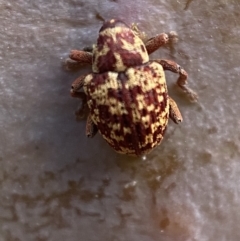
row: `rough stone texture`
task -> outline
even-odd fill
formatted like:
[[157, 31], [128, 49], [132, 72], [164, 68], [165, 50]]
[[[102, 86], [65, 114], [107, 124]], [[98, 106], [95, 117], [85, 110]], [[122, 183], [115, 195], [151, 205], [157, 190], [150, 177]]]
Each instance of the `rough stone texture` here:
[[[239, 71], [240, 33], [239, 18], [240, 4], [238, 0], [202, 1], [142, 1], [83, 1], [41, 1], [0, 1], [1, 12], [0, 51], [0, 99], [1, 103], [0, 116], [0, 240], [15, 241], [49, 240], [54, 241], [77, 240], [100, 241], [98, 240], [185, 241], [240, 240], [240, 197], [239, 96], [240, 90]], [[165, 48], [154, 53], [154, 57], [171, 59], [179, 63], [188, 71], [191, 87], [199, 93], [199, 104], [191, 104], [173, 84], [178, 76], [167, 73], [170, 95], [176, 100], [183, 115], [184, 121], [179, 127], [170, 122], [166, 137], [160, 146], [145, 158], [134, 159], [116, 154], [99, 135], [93, 139], [87, 139], [84, 134], [85, 122], [76, 122], [73, 115], [79, 101], [71, 98], [69, 94], [70, 85], [77, 76], [88, 71], [68, 72], [61, 67], [70, 50], [88, 46], [95, 41], [101, 22], [101, 18], [119, 18], [130, 24], [135, 21], [150, 36], [160, 32], [173, 30], [177, 31], [180, 39], [172, 48]]]

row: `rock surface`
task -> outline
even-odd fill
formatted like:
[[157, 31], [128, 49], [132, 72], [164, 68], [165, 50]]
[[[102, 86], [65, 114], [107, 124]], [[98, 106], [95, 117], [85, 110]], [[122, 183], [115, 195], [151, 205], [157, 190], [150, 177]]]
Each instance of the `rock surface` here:
[[[0, 240], [11, 241], [49, 240], [53, 241], [78, 240], [97, 241], [101, 240], [184, 241], [240, 240], [239, 224], [240, 220], [240, 164], [239, 97], [240, 89], [239, 72], [240, 32], [239, 19], [240, 3], [236, 0], [204, 1], [149, 1], [137, 0], [130, 3], [122, 0], [102, 1], [89, 0], [55, 1], [4, 1], [0, 0], [1, 11], [0, 52], [0, 99], [1, 103], [0, 116]], [[174, 84], [177, 76], [167, 72], [169, 91], [181, 110], [184, 120], [179, 126], [170, 121], [166, 136], [161, 145], [145, 158], [134, 159], [116, 154], [98, 134], [93, 140], [85, 137], [85, 121], [77, 122], [73, 114], [79, 103], [70, 97], [69, 92], [72, 81], [79, 75], [88, 71], [86, 68], [76, 72], [63, 70], [62, 65], [71, 49], [79, 49], [95, 42], [102, 19], [119, 18], [130, 24], [135, 21], [150, 37], [161, 32], [177, 31], [180, 40], [170, 48], [164, 48], [154, 53], [152, 57], [171, 59], [179, 63], [189, 74], [189, 84], [199, 95], [199, 102], [195, 104], [189, 102]]]

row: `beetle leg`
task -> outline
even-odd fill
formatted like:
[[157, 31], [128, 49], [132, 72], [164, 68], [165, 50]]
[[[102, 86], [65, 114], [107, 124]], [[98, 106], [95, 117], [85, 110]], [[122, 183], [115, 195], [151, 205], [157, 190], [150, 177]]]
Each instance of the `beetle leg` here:
[[69, 53], [69, 58], [78, 62], [82, 64], [92, 64], [92, 53], [87, 51], [81, 50], [71, 50], [70, 55]]
[[86, 75], [83, 75], [79, 77], [73, 82], [72, 87], [70, 92], [72, 97], [78, 98], [82, 100], [82, 102], [80, 106], [76, 112], [75, 113], [77, 119], [82, 119], [85, 114], [87, 107], [87, 97], [85, 93], [80, 91], [83, 86], [84, 82], [84, 77], [85, 79]]
[[169, 103], [170, 107], [169, 112], [169, 117], [177, 124], [178, 124], [183, 121], [183, 119], [179, 109], [175, 101], [170, 97], [169, 98]]
[[187, 86], [187, 79], [188, 75], [186, 71], [179, 65], [173, 61], [167, 60], [163, 60], [159, 59], [161, 60], [153, 60], [155, 61], [162, 65], [162, 66], [164, 70], [168, 70], [173, 72], [179, 74], [179, 77], [177, 81], [177, 85], [188, 95], [191, 101], [196, 102], [198, 98], [198, 96], [192, 89]]
[[169, 35], [165, 33], [162, 33], [158, 35], [149, 39], [145, 42], [145, 46], [149, 55], [150, 54], [152, 53], [161, 47], [169, 42], [170, 37]]
[[71, 96], [74, 97], [81, 99], [81, 103], [78, 108], [75, 112], [76, 119], [79, 120], [83, 118], [84, 117], [85, 117], [87, 110], [87, 97], [85, 93], [83, 92], [75, 92], [73, 95], [71, 92]]
[[84, 80], [87, 75], [82, 75], [79, 77], [72, 83], [71, 90], [70, 92], [72, 97], [78, 97], [78, 93], [79, 94], [81, 95], [79, 91], [83, 87], [84, 83]]
[[69, 55], [69, 59], [68, 57], [63, 64], [64, 67], [68, 70], [78, 69], [80, 65], [81, 66], [85, 64], [89, 64], [92, 65], [92, 48], [85, 48], [82, 50], [72, 50]]
[[86, 133], [87, 137], [91, 137], [91, 138], [95, 136], [98, 131], [97, 127], [93, 122], [91, 118], [91, 117], [90, 113], [87, 118], [86, 129]]
[[131, 28], [134, 32], [144, 43], [148, 53], [149, 54], [153, 53], [155, 51], [159, 48], [168, 43], [170, 39], [174, 39], [173, 40], [177, 38], [177, 35], [173, 32], [169, 33], [171, 34], [162, 33], [156, 36], [149, 39], [147, 39], [147, 34], [146, 36], [145, 32], [141, 32], [138, 27], [137, 24], [133, 23], [131, 26]]

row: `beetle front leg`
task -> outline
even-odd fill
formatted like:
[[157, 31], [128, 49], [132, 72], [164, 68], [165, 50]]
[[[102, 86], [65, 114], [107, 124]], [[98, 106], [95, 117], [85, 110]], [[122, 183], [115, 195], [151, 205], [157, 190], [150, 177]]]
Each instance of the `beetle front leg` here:
[[183, 120], [181, 113], [175, 101], [169, 96], [169, 103], [170, 107], [169, 112], [169, 117], [177, 124], [181, 123]]
[[162, 33], [156, 36], [149, 39], [145, 42], [145, 46], [147, 50], [148, 54], [150, 54], [152, 53], [161, 47], [169, 43], [174, 43], [178, 40], [178, 36], [176, 32], [172, 31], [168, 34], [166, 33]]
[[154, 60], [157, 62], [162, 65], [162, 66], [164, 70], [168, 70], [173, 72], [179, 74], [179, 77], [177, 81], [177, 85], [188, 95], [191, 101], [196, 102], [198, 98], [198, 96], [192, 89], [187, 86], [187, 79], [188, 75], [186, 71], [179, 65], [173, 61], [167, 60]]
[[149, 39], [147, 39], [147, 34], [146, 36], [145, 32], [141, 32], [136, 24], [132, 23], [131, 28], [134, 32], [144, 43], [147, 50], [148, 54], [150, 54], [171, 41], [175, 42], [177, 39], [177, 34], [173, 31], [168, 34], [164, 33], [162, 33], [156, 36]]
[[165, 33], [162, 33], [158, 35], [149, 39], [145, 42], [145, 46], [149, 55], [150, 54], [152, 53], [161, 47], [169, 42], [169, 35]]
[[92, 52], [91, 54], [92, 49], [90, 48], [85, 48], [87, 49], [79, 50], [72, 50], [69, 55], [69, 59], [68, 57], [64, 63], [64, 67], [68, 70], [77, 69], [80, 68], [78, 67], [85, 64], [92, 65]]
[[92, 64], [92, 53], [87, 51], [81, 50], [71, 50], [70, 55], [69, 53], [69, 58], [82, 64]]
[[145, 32], [140, 31], [137, 24], [136, 23], [132, 23], [130, 27], [133, 32], [145, 43], [147, 39], [147, 36]]

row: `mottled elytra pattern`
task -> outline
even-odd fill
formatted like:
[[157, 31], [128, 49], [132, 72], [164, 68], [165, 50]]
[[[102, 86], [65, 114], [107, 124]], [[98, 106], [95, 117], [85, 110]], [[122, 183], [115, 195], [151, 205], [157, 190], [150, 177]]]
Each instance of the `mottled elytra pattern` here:
[[[169, 70], [179, 74], [177, 85], [195, 101], [197, 96], [191, 89], [186, 86], [187, 80], [187, 73], [177, 64], [172, 61], [158, 59], [149, 61], [149, 54], [168, 42], [170, 38], [167, 34], [163, 33], [158, 35], [143, 42], [141, 38], [142, 34], [134, 24], [132, 29], [121, 21], [112, 19], [104, 23], [99, 32], [97, 44], [93, 46], [93, 51], [81, 50], [75, 50], [71, 51], [70, 58], [81, 63], [85, 63], [92, 64], [92, 73], [81, 76], [72, 83], [71, 96], [86, 99], [90, 112], [87, 119], [86, 136], [93, 137], [98, 130], [106, 141], [119, 153], [137, 156], [148, 153], [156, 146], [161, 143], [168, 123], [169, 117], [177, 124], [182, 121], [182, 116], [174, 100], [168, 96], [164, 70]], [[85, 95], [80, 91], [83, 86]]]
[[91, 115], [92, 119], [97, 126], [100, 132], [107, 141], [117, 152], [135, 155], [139, 155], [147, 152], [154, 147], [159, 144], [162, 139], [168, 121], [169, 109], [169, 103], [166, 86], [164, 73], [160, 64], [153, 62], [140, 66], [129, 68], [124, 72], [107, 72], [100, 74], [90, 74], [85, 79], [84, 90], [89, 97], [88, 104], [91, 111]]

